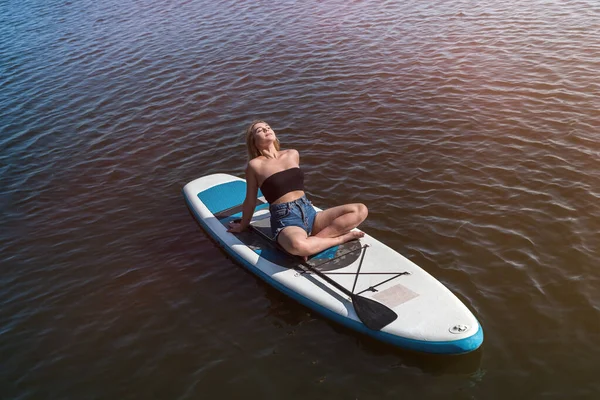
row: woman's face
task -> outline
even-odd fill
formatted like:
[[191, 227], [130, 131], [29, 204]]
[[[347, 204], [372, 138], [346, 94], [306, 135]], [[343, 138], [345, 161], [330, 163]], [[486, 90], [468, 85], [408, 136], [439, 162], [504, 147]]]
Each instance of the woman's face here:
[[275, 141], [276, 137], [274, 132], [267, 123], [261, 122], [254, 125], [253, 130], [254, 140], [257, 146], [261, 147], [266, 146]]

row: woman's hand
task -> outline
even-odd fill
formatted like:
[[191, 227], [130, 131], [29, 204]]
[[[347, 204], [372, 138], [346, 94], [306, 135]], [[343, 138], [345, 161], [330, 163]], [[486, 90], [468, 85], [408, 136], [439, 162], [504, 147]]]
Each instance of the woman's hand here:
[[237, 233], [244, 231], [247, 228], [243, 226], [242, 225], [238, 220], [235, 221], [230, 221], [229, 223], [229, 227], [226, 232]]

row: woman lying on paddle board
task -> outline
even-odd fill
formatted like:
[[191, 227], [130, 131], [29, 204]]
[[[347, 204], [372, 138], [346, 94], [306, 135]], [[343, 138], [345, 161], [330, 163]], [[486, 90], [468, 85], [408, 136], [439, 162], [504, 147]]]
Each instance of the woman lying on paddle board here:
[[367, 207], [360, 203], [348, 204], [335, 207], [316, 213], [304, 192], [304, 175], [299, 166], [299, 152], [293, 149], [281, 150], [279, 141], [270, 126], [265, 121], [255, 121], [246, 130], [246, 141], [249, 160], [246, 170], [247, 191], [243, 207], [243, 215], [240, 223], [231, 222], [228, 232], [241, 232], [248, 227], [256, 206], [258, 190], [260, 188], [270, 206], [272, 234], [276, 241], [290, 254], [305, 257], [318, 253], [326, 249], [364, 236], [363, 232], [351, 231], [366, 219], [368, 212]]

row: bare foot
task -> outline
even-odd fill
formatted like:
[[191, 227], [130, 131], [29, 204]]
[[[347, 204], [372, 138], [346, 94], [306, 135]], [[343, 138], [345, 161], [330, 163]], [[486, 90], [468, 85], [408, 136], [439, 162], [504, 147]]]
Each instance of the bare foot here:
[[364, 232], [358, 231], [351, 231], [341, 236], [340, 238], [342, 241], [342, 243], [345, 243], [352, 240], [361, 238], [365, 236]]

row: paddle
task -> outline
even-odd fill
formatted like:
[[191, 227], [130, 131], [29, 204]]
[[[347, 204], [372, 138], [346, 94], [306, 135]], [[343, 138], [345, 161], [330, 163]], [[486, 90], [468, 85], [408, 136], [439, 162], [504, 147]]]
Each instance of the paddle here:
[[[298, 257], [301, 264], [307, 269], [324, 280], [351, 298], [355, 311], [358, 317], [369, 329], [376, 330], [380, 330], [398, 318], [397, 314], [393, 310], [382, 304], [373, 300], [353, 293], [323, 273], [306, 262], [300, 257]], [[250, 225], [250, 228], [273, 243], [271, 238], [267, 237], [264, 233]], [[275, 243], [278, 248], [287, 253], [276, 241]], [[238, 224], [242, 219], [237, 219]]]
[[364, 324], [364, 325], [373, 330], [380, 330], [387, 325], [397, 319], [397, 315], [393, 310], [382, 304], [371, 299], [363, 297], [353, 293], [320, 271], [304, 261], [300, 261], [302, 265], [309, 270], [351, 298], [356, 313], [358, 317]]

